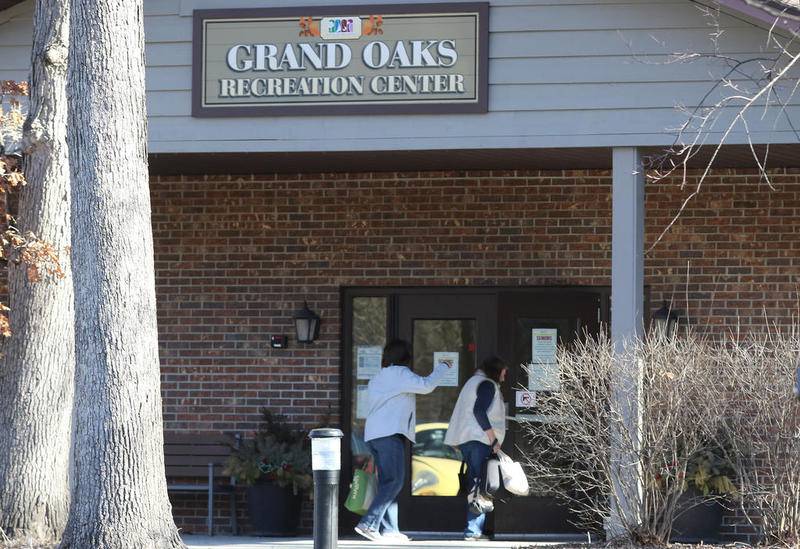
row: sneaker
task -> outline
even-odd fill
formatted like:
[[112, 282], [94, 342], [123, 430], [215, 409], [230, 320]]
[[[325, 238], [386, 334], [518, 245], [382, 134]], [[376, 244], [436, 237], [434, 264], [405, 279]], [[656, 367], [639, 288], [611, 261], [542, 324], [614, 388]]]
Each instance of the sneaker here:
[[466, 541], [489, 541], [490, 539], [489, 537], [483, 534], [465, 534], [464, 539]]
[[392, 543], [410, 543], [410, 538], [406, 535], [401, 532], [397, 531], [392, 531], [390, 532], [385, 532], [381, 533], [381, 540]]
[[380, 541], [382, 538], [381, 534], [376, 530], [371, 529], [359, 523], [354, 529], [356, 533], [367, 539], [371, 541]]

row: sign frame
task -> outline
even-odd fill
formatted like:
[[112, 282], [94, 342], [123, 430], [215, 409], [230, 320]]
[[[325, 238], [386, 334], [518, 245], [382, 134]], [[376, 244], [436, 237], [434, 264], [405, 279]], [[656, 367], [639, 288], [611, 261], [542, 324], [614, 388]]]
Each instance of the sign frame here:
[[[467, 2], [469, 3], [382, 4], [309, 6], [286, 8], [254, 8], [193, 10], [192, 66], [192, 117], [205, 118], [258, 116], [290, 116], [370, 114], [465, 114], [488, 112], [488, 92], [489, 2]], [[337, 16], [346, 13], [377, 13], [387, 15], [426, 14], [432, 15], [445, 14], [477, 13], [478, 17], [476, 32], [477, 61], [476, 100], [455, 102], [445, 100], [420, 103], [399, 103], [389, 104], [378, 102], [354, 104], [345, 102], [324, 104], [241, 105], [237, 104], [213, 107], [203, 106], [203, 73], [204, 25], [206, 20], [221, 19], [243, 19], [297, 17], [320, 17]]]

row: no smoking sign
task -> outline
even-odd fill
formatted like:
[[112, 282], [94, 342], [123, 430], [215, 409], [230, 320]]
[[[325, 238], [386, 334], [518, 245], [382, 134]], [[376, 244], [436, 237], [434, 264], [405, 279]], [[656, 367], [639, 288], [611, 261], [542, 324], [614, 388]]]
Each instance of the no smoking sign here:
[[530, 408], [536, 406], [536, 396], [535, 392], [529, 391], [516, 391], [516, 408]]

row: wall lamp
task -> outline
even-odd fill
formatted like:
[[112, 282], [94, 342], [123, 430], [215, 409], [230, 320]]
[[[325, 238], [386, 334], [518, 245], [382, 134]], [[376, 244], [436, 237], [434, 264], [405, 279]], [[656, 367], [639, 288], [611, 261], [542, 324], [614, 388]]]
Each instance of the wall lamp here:
[[652, 327], [660, 334], [670, 339], [675, 333], [680, 317], [678, 313], [671, 308], [671, 303], [669, 306], [666, 301], [663, 301], [662, 307], [653, 313], [652, 318]]
[[308, 308], [307, 302], [304, 301], [304, 307], [295, 313], [294, 317], [296, 332], [296, 339], [298, 343], [312, 343], [319, 335], [320, 317], [313, 311]]

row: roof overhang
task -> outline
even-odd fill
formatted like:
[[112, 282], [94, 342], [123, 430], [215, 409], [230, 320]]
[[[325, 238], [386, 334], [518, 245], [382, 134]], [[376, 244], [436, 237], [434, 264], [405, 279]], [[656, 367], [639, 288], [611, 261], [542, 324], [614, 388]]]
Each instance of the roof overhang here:
[[781, 0], [715, 0], [721, 7], [738, 12], [765, 25], [770, 28], [774, 26], [795, 33], [800, 32], [800, 8]]
[[[612, 166], [612, 148], [591, 148], [447, 150], [402, 151], [278, 153], [191, 153], [173, 154], [161, 153], [149, 155], [150, 175], [184, 175], [188, 176], [264, 174], [273, 173], [372, 172], [522, 170], [541, 170], [545, 171], [568, 170], [610, 170]], [[715, 168], [737, 168], [757, 172], [756, 162], [748, 145], [727, 145], [716, 152]], [[769, 147], [767, 169], [800, 168], [800, 144], [774, 144]], [[716, 150], [714, 146], [705, 146], [698, 150], [688, 167], [702, 170]], [[663, 148], [648, 147], [641, 150], [644, 157], [657, 157], [665, 153]], [[754, 147], [762, 160], [767, 151], [764, 146], [758, 145]]]

